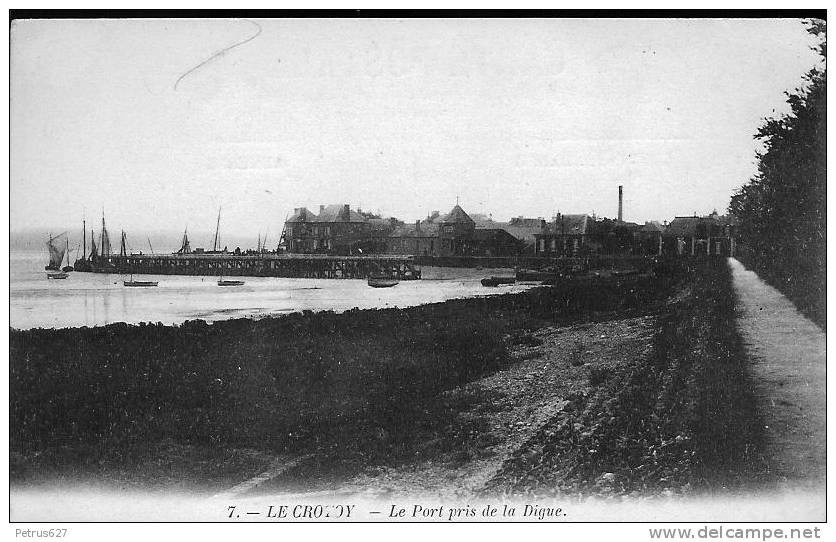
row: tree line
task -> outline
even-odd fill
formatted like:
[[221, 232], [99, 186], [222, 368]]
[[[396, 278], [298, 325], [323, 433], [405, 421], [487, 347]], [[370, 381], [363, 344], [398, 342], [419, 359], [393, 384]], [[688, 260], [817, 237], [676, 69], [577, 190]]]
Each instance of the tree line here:
[[821, 57], [821, 64], [806, 72], [802, 85], [791, 92], [785, 92], [791, 112], [765, 119], [754, 137], [762, 142], [763, 148], [757, 153], [758, 169], [752, 179], [732, 196], [729, 211], [738, 221], [739, 256], [747, 266], [790, 298], [800, 310], [825, 329], [826, 325], [826, 92], [826, 22], [819, 20], [807, 20], [805, 24], [807, 31], [818, 39], [814, 48]]

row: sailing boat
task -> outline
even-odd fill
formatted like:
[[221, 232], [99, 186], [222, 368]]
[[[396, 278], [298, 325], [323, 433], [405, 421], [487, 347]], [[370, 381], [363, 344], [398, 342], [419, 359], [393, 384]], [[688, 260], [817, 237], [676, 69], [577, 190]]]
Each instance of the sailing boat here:
[[54, 237], [50, 235], [47, 244], [49, 255], [49, 263], [45, 266], [45, 270], [50, 271], [56, 271], [53, 273], [48, 273], [46, 277], [54, 279], [66, 279], [69, 275], [59, 269], [64, 259], [66, 249], [63, 243], [61, 243], [62, 237], [66, 240], [66, 231]]
[[[245, 282], [241, 280], [225, 279], [223, 278], [223, 274], [221, 273], [217, 282], [218, 286], [224, 286], [222, 287], [233, 286], [240, 286], [245, 284]], [[219, 236], [220, 208], [217, 221], [216, 228], [213, 246], [213, 253], [217, 251]]]
[[91, 270], [90, 262], [87, 258], [86, 230], [86, 219], [83, 218], [82, 246], [82, 250], [79, 258], [76, 259], [73, 265], [75, 270], [82, 272], [86, 272]]
[[102, 231], [100, 237], [100, 243], [99, 247], [100, 253], [96, 255], [95, 244], [93, 240], [93, 250], [91, 254], [91, 262], [94, 271], [108, 273], [116, 271], [116, 267], [109, 259], [111, 251], [111, 247], [108, 233], [106, 228], [104, 215], [102, 218]]
[[[130, 274], [130, 280], [123, 281], [123, 285], [126, 287], [154, 287], [158, 286], [158, 281], [142, 281], [134, 280], [132, 272]], [[121, 235], [120, 252], [120, 257], [127, 257], [126, 240], [126, 236], [123, 230]]]
[[62, 268], [63, 273], [64, 272], [70, 272], [74, 270], [73, 266], [71, 265], [70, 264], [70, 255], [68, 239], [67, 237], [66, 246], [66, 251], [67, 265]]
[[49, 239], [46, 244], [48, 248], [50, 260], [47, 266], [45, 266], [45, 270], [50, 270], [59, 271], [64, 258], [65, 249], [61, 242], [62, 238], [66, 238], [66, 231], [54, 237], [50, 234]]

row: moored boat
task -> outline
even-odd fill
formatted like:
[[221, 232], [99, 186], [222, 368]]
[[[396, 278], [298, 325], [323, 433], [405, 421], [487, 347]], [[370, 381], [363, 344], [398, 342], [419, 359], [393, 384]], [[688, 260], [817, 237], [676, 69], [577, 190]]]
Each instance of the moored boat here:
[[217, 281], [218, 286], [240, 286], [245, 284], [245, 282], [241, 280], [222, 279], [222, 278]]
[[393, 287], [399, 283], [398, 279], [393, 277], [378, 275], [369, 276], [367, 282], [370, 287], [380, 288]]
[[482, 285], [488, 287], [493, 287], [498, 286], [502, 284], [512, 284], [516, 282], [516, 277], [499, 277], [493, 276], [491, 277], [482, 279], [481, 282]]
[[132, 279], [127, 281], [123, 281], [124, 286], [129, 287], [154, 287], [158, 286], [158, 281], [137, 281]]
[[[91, 270], [90, 263], [87, 257], [87, 245], [86, 241], [87, 237], [86, 230], [86, 218], [83, 218], [82, 239], [82, 244], [80, 257], [76, 259], [73, 265], [75, 271], [87, 272]], [[91, 242], [92, 240], [92, 231], [91, 233]]]
[[[221, 287], [231, 287], [244, 285], [245, 281], [234, 279], [223, 279], [223, 273], [221, 272], [218, 278], [217, 285]], [[217, 220], [212, 253], [218, 253], [220, 244], [219, 231], [221, 212], [220, 208]], [[188, 239], [185, 232], [181, 251], [185, 252], [188, 247]], [[225, 254], [226, 249], [222, 250]], [[259, 247], [260, 245], [260, 238], [259, 240]]]
[[74, 269], [72, 265], [70, 265], [70, 255], [68, 238], [67, 237], [66, 244], [66, 251], [67, 265], [63, 267], [62, 267], [61, 271], [66, 272], [72, 272]]
[[97, 251], [95, 243], [94, 234], [91, 230], [91, 252], [89, 260], [89, 270], [98, 273], [115, 273], [118, 271], [115, 265], [110, 261], [111, 251], [111, 246], [108, 232], [106, 228], [104, 214], [102, 220], [102, 231], [100, 235], [100, 243]]

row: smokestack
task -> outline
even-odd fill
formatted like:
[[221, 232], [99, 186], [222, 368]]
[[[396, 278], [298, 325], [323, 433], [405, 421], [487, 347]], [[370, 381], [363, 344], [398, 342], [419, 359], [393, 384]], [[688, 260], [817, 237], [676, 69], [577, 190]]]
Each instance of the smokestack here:
[[618, 190], [618, 222], [623, 222], [623, 185], [619, 185]]

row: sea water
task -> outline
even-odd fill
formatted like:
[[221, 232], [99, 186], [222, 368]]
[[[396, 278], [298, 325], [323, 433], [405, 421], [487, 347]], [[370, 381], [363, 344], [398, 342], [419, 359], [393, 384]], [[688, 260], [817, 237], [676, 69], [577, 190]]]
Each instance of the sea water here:
[[424, 267], [422, 280], [401, 282], [392, 288], [370, 288], [364, 280], [340, 279], [301, 279], [254, 277], [232, 277], [246, 281], [243, 286], [219, 287], [215, 277], [164, 275], [133, 275], [133, 279], [159, 281], [158, 287], [125, 287], [122, 282], [130, 278], [124, 275], [71, 272], [66, 280], [48, 279], [44, 267], [47, 257], [41, 252], [12, 252], [10, 256], [10, 326], [17, 329], [98, 326], [118, 322], [158, 322], [173, 324], [196, 319], [214, 321], [233, 318], [278, 315], [306, 310], [318, 311], [331, 310], [338, 312], [358, 308], [406, 307], [458, 298], [490, 295], [525, 290], [528, 285], [508, 285], [495, 288], [482, 287], [479, 279], [494, 275], [512, 276], [513, 270]]

